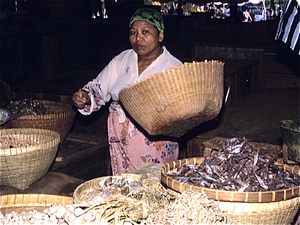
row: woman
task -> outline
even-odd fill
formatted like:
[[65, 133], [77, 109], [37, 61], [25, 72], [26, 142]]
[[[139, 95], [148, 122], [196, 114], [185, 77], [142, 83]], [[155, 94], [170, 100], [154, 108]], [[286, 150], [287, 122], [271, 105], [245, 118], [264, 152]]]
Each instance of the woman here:
[[170, 54], [166, 47], [162, 46], [162, 42], [164, 38], [164, 24], [162, 15], [157, 11], [152, 9], [144, 8], [136, 11], [131, 18], [129, 26], [129, 40], [133, 49], [123, 51], [112, 59], [108, 65], [102, 70], [98, 76], [73, 95], [73, 103], [83, 115], [89, 115], [93, 112], [98, 110], [107, 102], [112, 98], [112, 102], [109, 108], [108, 127], [108, 134], [113, 176], [128, 172], [132, 172], [149, 162], [162, 163], [166, 163], [178, 159], [179, 150], [178, 143], [167, 141], [158, 141], [154, 142], [145, 137], [126, 116], [119, 102], [118, 94], [121, 89], [128, 85], [142, 80], [153, 74], [161, 72], [162, 70], [181, 65], [180, 61]]

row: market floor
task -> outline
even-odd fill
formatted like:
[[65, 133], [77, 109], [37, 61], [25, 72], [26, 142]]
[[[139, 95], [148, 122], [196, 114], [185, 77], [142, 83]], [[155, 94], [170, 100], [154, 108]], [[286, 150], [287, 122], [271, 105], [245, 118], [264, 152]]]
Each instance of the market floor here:
[[[242, 138], [244, 137], [254, 142], [268, 143], [275, 145], [282, 145], [281, 133], [279, 121], [283, 120], [300, 119], [300, 88], [292, 88], [290, 89], [271, 89], [260, 91], [250, 94], [237, 102], [228, 107], [224, 106], [217, 118], [199, 126], [188, 133], [188, 139], [193, 140], [193, 138], [208, 139], [216, 137], [224, 137], [231, 138], [235, 137]], [[194, 153], [198, 149], [193, 149]]]

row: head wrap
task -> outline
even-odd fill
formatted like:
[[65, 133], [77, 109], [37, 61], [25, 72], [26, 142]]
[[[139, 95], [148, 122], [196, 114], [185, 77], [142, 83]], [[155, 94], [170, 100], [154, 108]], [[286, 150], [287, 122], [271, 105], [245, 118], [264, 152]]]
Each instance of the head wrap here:
[[132, 23], [135, 21], [145, 21], [156, 27], [159, 31], [160, 32], [164, 33], [164, 22], [161, 13], [156, 10], [149, 8], [140, 8], [142, 9], [138, 9], [133, 15], [130, 20], [129, 27], [131, 27]]

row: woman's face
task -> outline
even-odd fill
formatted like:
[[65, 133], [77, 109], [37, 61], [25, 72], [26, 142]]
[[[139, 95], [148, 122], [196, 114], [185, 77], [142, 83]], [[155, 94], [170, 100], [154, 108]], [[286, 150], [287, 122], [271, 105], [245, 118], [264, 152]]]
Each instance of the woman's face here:
[[132, 46], [132, 47], [137, 54], [141, 56], [150, 56], [153, 54], [157, 54], [157, 50], [160, 54], [160, 44], [163, 40], [164, 36], [163, 33], [159, 32], [157, 28], [145, 21], [134, 21], [132, 25], [129, 32], [129, 40]]

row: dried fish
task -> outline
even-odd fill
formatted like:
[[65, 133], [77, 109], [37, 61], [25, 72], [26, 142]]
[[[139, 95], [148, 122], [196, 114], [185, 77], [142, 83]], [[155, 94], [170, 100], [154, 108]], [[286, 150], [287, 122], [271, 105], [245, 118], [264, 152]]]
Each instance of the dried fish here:
[[24, 99], [20, 100], [12, 101], [8, 104], [7, 108], [12, 111], [13, 114], [20, 115], [42, 115], [49, 114], [53, 113], [37, 100], [31, 99]]
[[223, 149], [219, 151], [213, 151], [210, 158], [206, 158], [200, 165], [192, 165], [186, 164], [178, 167], [176, 171], [169, 171], [167, 175], [181, 182], [193, 185], [210, 188], [232, 191], [269, 191], [292, 188], [295, 187], [300, 186], [300, 177], [277, 166], [273, 157], [269, 155], [260, 155], [260, 146], [254, 146], [249, 143], [247, 139], [231, 138], [233, 139], [227, 139], [222, 143]]

